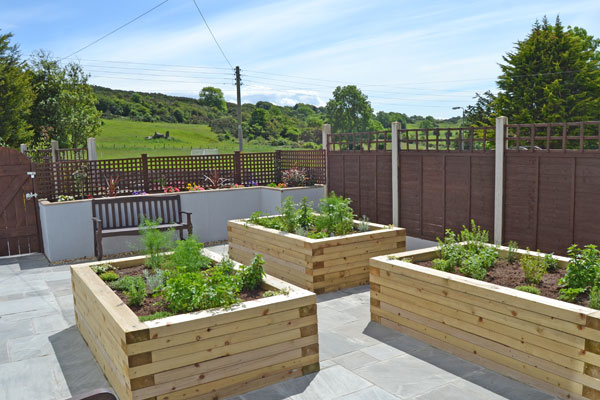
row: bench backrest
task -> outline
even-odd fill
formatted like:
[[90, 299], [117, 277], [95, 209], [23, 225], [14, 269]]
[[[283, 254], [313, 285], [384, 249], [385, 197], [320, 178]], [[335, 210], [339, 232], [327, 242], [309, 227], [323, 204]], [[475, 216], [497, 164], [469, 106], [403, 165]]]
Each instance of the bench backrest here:
[[152, 220], [161, 219], [163, 224], [181, 223], [182, 219], [181, 214], [180, 195], [139, 195], [141, 196], [104, 198], [92, 200], [92, 216], [102, 219], [102, 229], [109, 229], [138, 227], [144, 218]]

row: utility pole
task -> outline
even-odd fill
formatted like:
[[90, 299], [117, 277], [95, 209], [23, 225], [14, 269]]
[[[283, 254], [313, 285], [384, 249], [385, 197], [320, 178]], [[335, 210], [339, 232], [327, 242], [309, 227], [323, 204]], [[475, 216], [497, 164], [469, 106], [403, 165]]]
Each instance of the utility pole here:
[[239, 66], [236, 66], [235, 71], [236, 80], [237, 100], [237, 115], [238, 125], [237, 130], [238, 132], [239, 150], [241, 153], [243, 150], [243, 142], [242, 123], [241, 100], [241, 88], [240, 90], [241, 83], [240, 74], [240, 70]]

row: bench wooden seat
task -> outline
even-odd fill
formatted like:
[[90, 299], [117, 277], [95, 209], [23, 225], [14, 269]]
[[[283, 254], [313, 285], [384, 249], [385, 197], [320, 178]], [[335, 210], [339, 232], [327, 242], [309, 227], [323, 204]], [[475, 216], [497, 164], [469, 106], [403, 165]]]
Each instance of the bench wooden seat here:
[[[155, 220], [160, 220], [160, 225], [153, 227], [160, 230], [174, 229], [179, 231], [180, 238], [183, 239], [183, 231], [187, 230], [189, 236], [193, 231], [190, 212], [181, 211], [180, 195], [143, 195], [141, 196], [101, 198], [92, 200], [92, 216], [94, 233], [95, 253], [99, 261], [103, 258], [102, 238], [107, 237], [125, 235], [135, 235], [145, 228], [139, 226], [144, 219]], [[187, 215], [184, 223], [182, 214]]]

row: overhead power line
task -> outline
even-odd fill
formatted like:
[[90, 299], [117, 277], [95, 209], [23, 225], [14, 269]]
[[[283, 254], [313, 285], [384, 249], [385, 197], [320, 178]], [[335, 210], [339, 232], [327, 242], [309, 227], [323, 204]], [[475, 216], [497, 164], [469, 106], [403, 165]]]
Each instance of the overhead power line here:
[[193, 2], [197, 9], [204, 22], [214, 41], [224, 58], [231, 68], [231, 69], [235, 69], [234, 68], [221, 47], [211, 29], [208, 23], [195, 0], [193, 0]]
[[193, 66], [188, 65], [166, 64], [159, 64], [155, 63], [139, 62], [120, 60], [110, 60], [88, 59], [79, 59], [80, 61], [91, 62], [110, 63], [127, 64], [138, 65], [155, 66], [168, 67], [181, 68], [200, 69], [204, 69], [225, 70], [230, 71], [230, 68], [220, 67], [198, 66], [197, 65]]
[[67, 56], [62, 58], [61, 60], [71, 57], [101, 41], [102, 40], [118, 31], [134, 22], [153, 11], [168, 2], [170, 0], [164, 0], [164, 1], [155, 6], [122, 25], [113, 30], [83, 47]]

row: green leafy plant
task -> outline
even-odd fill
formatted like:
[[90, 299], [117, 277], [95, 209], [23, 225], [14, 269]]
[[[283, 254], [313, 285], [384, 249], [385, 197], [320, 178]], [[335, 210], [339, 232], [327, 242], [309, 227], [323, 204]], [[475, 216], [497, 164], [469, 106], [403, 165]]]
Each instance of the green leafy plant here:
[[290, 196], [283, 200], [281, 207], [277, 208], [280, 215], [280, 222], [284, 231], [291, 233], [295, 232], [298, 225], [298, 213], [296, 208], [296, 204], [294, 203], [293, 198]]
[[159, 311], [150, 315], [144, 316], [140, 316], [139, 319], [141, 322], [150, 321], [154, 320], [168, 317], [174, 315], [170, 312], [166, 311]]
[[239, 279], [233, 274], [228, 274], [226, 270], [221, 263], [205, 271], [187, 272], [185, 268], [179, 267], [175, 270], [166, 271], [167, 278], [160, 292], [163, 296], [168, 307], [173, 313], [180, 313], [208, 309], [218, 307], [228, 307], [233, 305], [239, 303]]
[[193, 272], [210, 268], [213, 264], [212, 260], [204, 255], [203, 251], [204, 247], [203, 243], [199, 242], [194, 236], [190, 236], [184, 240], [180, 240], [176, 242], [176, 245], [172, 255], [171, 255], [167, 264], [172, 268], [177, 267], [185, 267], [188, 272]]
[[333, 236], [345, 235], [351, 232], [354, 227], [353, 222], [354, 214], [352, 208], [350, 207], [351, 199], [344, 198], [341, 196], [336, 196], [334, 192], [331, 192], [329, 196], [320, 200], [320, 214], [316, 220], [316, 224], [319, 231], [325, 231], [328, 235]]
[[122, 291], [127, 298], [128, 304], [134, 306], [138, 306], [142, 304], [146, 296], [147, 292], [146, 284], [142, 276], [137, 276], [129, 282], [129, 285]]
[[578, 295], [579, 295], [585, 292], [585, 288], [563, 288], [559, 290], [559, 295], [558, 299], [564, 301], [570, 302], [574, 302]]
[[92, 271], [99, 275], [106, 272], [110, 271], [114, 271], [116, 268], [107, 262], [106, 264], [102, 264], [94, 265], [91, 266]]
[[240, 270], [237, 273], [240, 279], [241, 290], [255, 290], [259, 288], [262, 284], [263, 280], [266, 275], [263, 269], [264, 261], [261, 255], [256, 255], [253, 260], [251, 264], [247, 266], [242, 266]]
[[266, 291], [263, 293], [263, 297], [271, 297], [279, 295], [286, 295], [286, 297], [290, 293], [288, 288], [282, 288], [284, 289], [270, 290]]
[[547, 270], [547, 271], [552, 272], [554, 272], [558, 270], [559, 264], [558, 260], [554, 257], [554, 253], [548, 253], [550, 254], [545, 254], [544, 259], [544, 263], [546, 264]]
[[308, 231], [313, 224], [314, 223], [313, 202], [309, 201], [306, 197], [303, 197], [300, 202], [298, 206], [297, 213], [297, 223], [299, 227], [307, 231]]
[[109, 283], [109, 285], [112, 289], [122, 291], [126, 290], [133, 282], [134, 277], [127, 275], [126, 275], [115, 281]]
[[547, 266], [543, 258], [536, 256], [531, 256], [529, 248], [527, 248], [527, 254], [521, 255], [520, 259], [520, 263], [524, 273], [526, 281], [533, 284], [539, 284], [547, 270]]
[[140, 225], [140, 229], [141, 241], [144, 247], [144, 252], [148, 257], [147, 266], [152, 269], [158, 269], [164, 266], [166, 258], [162, 253], [168, 250], [172, 247], [172, 240], [173, 230], [161, 231], [155, 228], [161, 224], [162, 220], [159, 218], [154, 221], [145, 218]]
[[590, 289], [589, 296], [589, 307], [596, 309], [600, 309], [600, 287], [596, 286], [594, 286], [594, 287]]
[[59, 195], [57, 199], [57, 202], [62, 202], [75, 200], [74, 196], [68, 195]]
[[460, 233], [460, 242], [466, 242], [463, 246], [464, 250], [468, 253], [478, 253], [482, 248], [487, 247], [486, 245], [489, 241], [489, 235], [487, 231], [482, 229], [480, 226], [476, 225], [475, 221], [471, 219], [471, 231], [463, 225], [463, 229]]
[[528, 285], [523, 285], [525, 286], [518, 286], [514, 288], [516, 289], [525, 292], [534, 294], [539, 295], [540, 295], [541, 292], [540, 291], [537, 287]]
[[459, 272], [465, 276], [480, 280], [484, 279], [487, 272], [486, 263], [486, 258], [478, 254], [472, 254], [464, 260], [459, 268]]
[[570, 259], [565, 276], [559, 280], [559, 284], [567, 288], [580, 288], [585, 290], [588, 287], [593, 287], [598, 286], [600, 275], [600, 252], [595, 245], [588, 245], [581, 249], [576, 245], [572, 245], [568, 250], [568, 255]]
[[164, 284], [165, 278], [164, 271], [160, 269], [156, 269], [153, 274], [147, 270], [143, 270], [144, 280], [145, 278], [147, 288], [149, 292], [153, 293], [160, 288]]
[[458, 242], [456, 234], [451, 230], [447, 228], [446, 234], [443, 240], [438, 238], [438, 243], [440, 258], [448, 263], [444, 270], [449, 271], [453, 270], [455, 266], [459, 266], [462, 260], [463, 256], [464, 249]]
[[361, 232], [368, 232], [370, 228], [369, 225], [369, 221], [367, 217], [368, 216], [363, 215], [363, 216], [360, 220], [359, 224], [358, 225], [358, 231]]
[[100, 274], [99, 275], [99, 276], [102, 280], [106, 282], [110, 282], [115, 281], [119, 279], [119, 274], [114, 271], [107, 271]]
[[456, 264], [455, 264], [449, 260], [443, 259], [444, 258], [433, 259], [432, 265], [434, 269], [447, 272], [454, 272], [454, 271]]
[[518, 247], [518, 243], [515, 241], [510, 241], [508, 244], [508, 250], [507, 261], [512, 264], [516, 262], [518, 258], [517, 253]]

